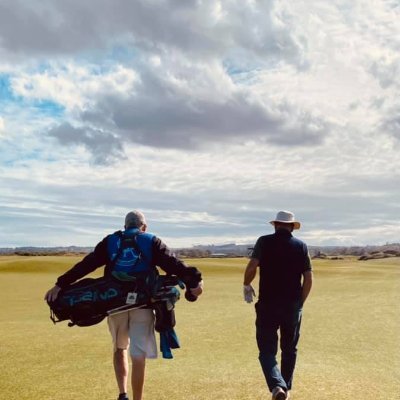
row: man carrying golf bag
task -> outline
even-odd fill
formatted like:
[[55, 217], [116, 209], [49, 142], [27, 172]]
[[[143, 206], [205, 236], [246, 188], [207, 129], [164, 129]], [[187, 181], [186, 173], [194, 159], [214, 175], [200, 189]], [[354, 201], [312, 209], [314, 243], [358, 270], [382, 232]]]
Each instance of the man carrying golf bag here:
[[[158, 275], [156, 266], [160, 267], [169, 275], [174, 275], [184, 282], [188, 289], [185, 296], [188, 300], [193, 301], [202, 293], [203, 283], [201, 279], [201, 275], [197, 269], [186, 265], [176, 257], [161, 240], [151, 233], [146, 232], [147, 226], [144, 215], [138, 211], [132, 211], [127, 214], [125, 220], [125, 230], [116, 232], [107, 236], [95, 247], [94, 251], [57, 279], [55, 286], [46, 293], [45, 300], [50, 304], [55, 301], [62, 290], [101, 266], [105, 266], [104, 277], [115, 278], [121, 282], [138, 281], [149, 282], [154, 275]], [[157, 358], [157, 350], [154, 329], [155, 316], [152, 308], [140, 307], [108, 316], [108, 323], [114, 346], [114, 352], [113, 361], [116, 378], [120, 394], [117, 400], [128, 400], [127, 391], [129, 367], [127, 350], [129, 346], [132, 362], [132, 372], [131, 379], [133, 395], [133, 400], [142, 400], [145, 372], [145, 358]], [[138, 298], [142, 294], [139, 289]], [[144, 284], [144, 290], [149, 290]], [[138, 299], [132, 298], [133, 303]], [[136, 297], [136, 292], [131, 295]]]

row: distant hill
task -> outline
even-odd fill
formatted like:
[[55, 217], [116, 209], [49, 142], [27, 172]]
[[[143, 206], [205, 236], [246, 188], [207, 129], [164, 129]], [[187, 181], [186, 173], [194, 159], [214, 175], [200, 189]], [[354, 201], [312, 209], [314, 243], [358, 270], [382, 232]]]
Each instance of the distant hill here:
[[[309, 246], [310, 255], [314, 258], [321, 258], [343, 256], [349, 255], [353, 256], [357, 256], [361, 259], [380, 258], [387, 256], [400, 256], [400, 243], [390, 243], [383, 245], [355, 246]], [[187, 248], [181, 248], [173, 249], [178, 256], [185, 257], [242, 257], [249, 256], [252, 250], [253, 244], [244, 244], [238, 245], [233, 242], [228, 244], [214, 245], [215, 244], [205, 245], [198, 245]], [[26, 246], [28, 247], [4, 248], [0, 248], [0, 255], [55, 255], [78, 254], [87, 254], [93, 250], [93, 247], [70, 246], [62, 247], [40, 247]]]
[[[390, 244], [381, 245], [359, 246], [309, 246], [310, 256], [314, 258], [319, 257], [319, 258], [345, 256], [352, 256], [365, 257], [365, 259], [369, 259], [371, 255], [376, 254], [391, 256], [400, 256], [400, 243], [394, 243]], [[226, 257], [249, 256], [251, 253], [253, 245], [249, 244], [239, 245], [232, 243], [231, 244], [211, 245], [199, 245], [184, 249], [177, 249], [176, 252], [180, 255], [191, 257]]]
[[0, 255], [13, 255], [11, 254], [20, 255], [54, 255], [77, 254], [85, 254], [89, 253], [94, 249], [91, 247], [69, 246], [65, 247], [41, 247], [25, 246], [27, 247], [5, 248], [0, 248]]
[[361, 260], [366, 260], [374, 258], [378, 258], [395, 257], [400, 256], [400, 243], [388, 243], [384, 245], [353, 246], [348, 247], [342, 246], [309, 246], [310, 255], [314, 258], [332, 258], [340, 256], [357, 256]]

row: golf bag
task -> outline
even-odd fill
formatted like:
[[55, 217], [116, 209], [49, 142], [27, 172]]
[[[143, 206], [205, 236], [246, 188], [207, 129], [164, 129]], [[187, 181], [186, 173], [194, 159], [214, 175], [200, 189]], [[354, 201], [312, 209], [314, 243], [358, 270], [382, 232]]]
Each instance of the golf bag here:
[[[176, 285], [184, 286], [176, 276], [159, 275], [155, 272], [137, 273], [130, 281], [121, 281], [112, 276], [104, 277], [95, 279], [91, 278], [85, 278], [61, 290], [55, 301], [49, 303], [51, 320], [55, 323], [70, 319], [69, 326], [89, 326], [99, 323], [108, 315], [136, 308], [155, 308], [160, 322], [157, 326], [158, 329], [166, 324], [166, 319], [172, 321], [171, 317], [165, 317], [164, 314], [173, 314], [174, 303], [179, 299], [180, 293]], [[162, 307], [155, 304], [164, 303]]]

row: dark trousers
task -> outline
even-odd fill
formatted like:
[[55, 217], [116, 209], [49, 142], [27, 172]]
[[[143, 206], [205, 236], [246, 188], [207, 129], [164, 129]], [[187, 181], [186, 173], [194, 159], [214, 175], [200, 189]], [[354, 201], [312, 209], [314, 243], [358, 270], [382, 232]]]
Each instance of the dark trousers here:
[[[297, 345], [299, 338], [302, 313], [302, 306], [300, 302], [295, 302], [283, 305], [281, 304], [263, 303], [259, 302], [256, 305], [256, 335], [259, 352], [259, 359], [268, 387], [271, 392], [277, 385], [286, 391], [291, 389], [297, 354]], [[278, 347], [278, 329], [280, 333], [281, 368], [279, 368], [276, 358]]]

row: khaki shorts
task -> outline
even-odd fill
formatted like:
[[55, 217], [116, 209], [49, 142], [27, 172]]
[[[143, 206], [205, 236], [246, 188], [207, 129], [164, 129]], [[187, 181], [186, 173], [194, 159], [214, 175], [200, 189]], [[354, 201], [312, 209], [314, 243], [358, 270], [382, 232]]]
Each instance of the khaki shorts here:
[[152, 309], [135, 309], [109, 316], [108, 319], [108, 323], [114, 346], [114, 352], [118, 349], [128, 349], [130, 346], [130, 354], [133, 356], [144, 356], [147, 358], [157, 358], [157, 348], [154, 327], [154, 313]]

